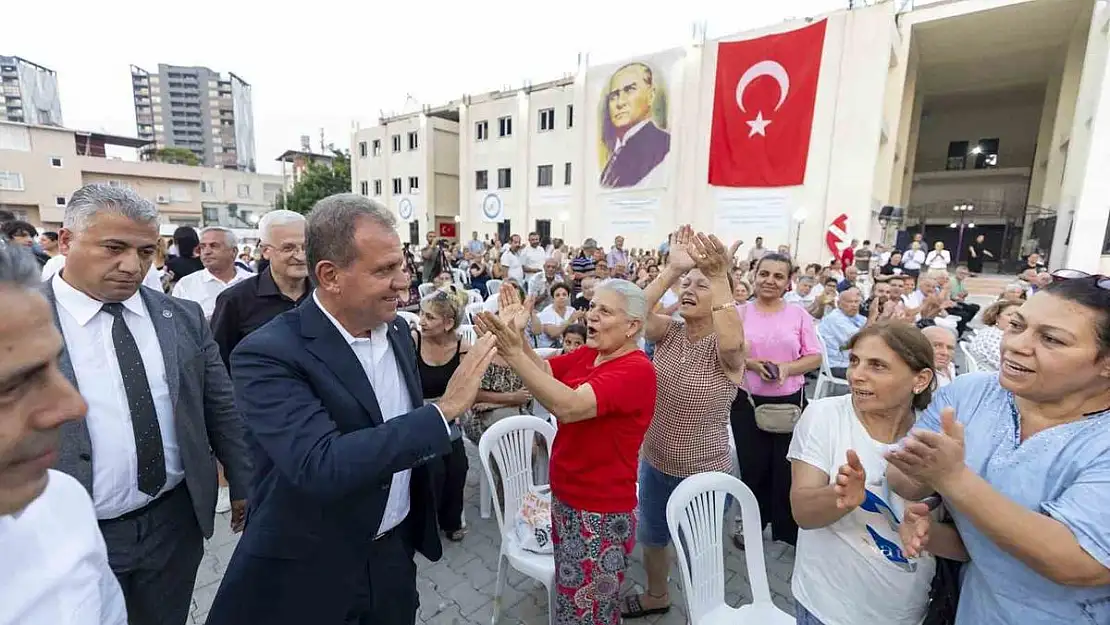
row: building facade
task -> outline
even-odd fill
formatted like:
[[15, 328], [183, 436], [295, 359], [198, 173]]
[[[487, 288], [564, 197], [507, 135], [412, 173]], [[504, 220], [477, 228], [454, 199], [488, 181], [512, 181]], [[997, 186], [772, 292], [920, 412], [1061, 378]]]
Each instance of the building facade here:
[[160, 64], [154, 74], [132, 64], [131, 72], [138, 138], [151, 142], [144, 155], [149, 158], [152, 152], [167, 148], [182, 148], [191, 151], [204, 166], [255, 172], [256, 165], [251, 86], [237, 75], [230, 73], [224, 75], [204, 67], [188, 67]]
[[282, 188], [282, 176], [217, 168], [199, 167], [144, 161], [131, 161], [105, 157], [105, 145], [140, 149], [148, 143], [133, 138], [83, 132], [64, 128], [0, 122], [0, 209], [9, 210], [25, 220], [48, 229], [59, 228], [71, 193], [84, 184], [95, 183], [129, 187], [157, 205], [164, 225], [216, 226], [252, 228], [260, 216], [271, 209]]
[[54, 71], [16, 56], [8, 56], [0, 55], [0, 120], [40, 125], [61, 126], [63, 123], [57, 76]]
[[[583, 64], [571, 78], [463, 98], [442, 108], [458, 115], [458, 218], [461, 232], [546, 231], [577, 246], [586, 236], [606, 241], [623, 234], [629, 247], [656, 247], [682, 222], [748, 243], [761, 235], [769, 246], [789, 244], [802, 262], [825, 261], [853, 238], [901, 244], [917, 231], [946, 244], [956, 259], [966, 260], [968, 243], [980, 233], [997, 258], [1014, 259], [1036, 248], [1048, 253], [1051, 266], [1110, 272], [1110, 98], [1110, 9], [1104, 0], [905, 0], [874, 4], [786, 22], [604, 65]], [[803, 182], [791, 186], [756, 188], [717, 187], [707, 182], [719, 44], [793, 31], [824, 19], [825, 27]], [[653, 113], [668, 141], [662, 164], [634, 185], [617, 182], [605, 170], [615, 148], [607, 139], [609, 104], [617, 74], [629, 66], [650, 66], [658, 100]], [[413, 211], [405, 228], [432, 229], [445, 215]], [[361, 129], [355, 133], [352, 152], [357, 161]]]

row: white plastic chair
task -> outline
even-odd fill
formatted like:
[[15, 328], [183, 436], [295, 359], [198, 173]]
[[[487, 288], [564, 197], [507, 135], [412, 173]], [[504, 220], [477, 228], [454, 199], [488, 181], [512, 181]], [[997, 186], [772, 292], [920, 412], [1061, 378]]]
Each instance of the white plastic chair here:
[[821, 363], [817, 380], [814, 392], [813, 399], [819, 399], [824, 398], [831, 387], [841, 386], [845, 388], [849, 387], [848, 381], [844, 379], [835, 377], [832, 373], [827, 361], [827, 346], [820, 334], [816, 334], [821, 347]]
[[483, 297], [479, 290], [475, 289], [467, 289], [468, 299], [468, 305], [478, 304], [482, 304], [484, 301]]
[[421, 298], [428, 296], [437, 287], [432, 283], [423, 283], [418, 286], [418, 293]]
[[461, 269], [456, 268], [452, 268], [451, 271], [452, 275], [455, 282], [461, 285], [465, 288], [469, 283], [469, 277], [468, 272]]
[[419, 325], [419, 316], [412, 312], [402, 310], [398, 310], [397, 315], [405, 319], [408, 324], [411, 328], [416, 329]]
[[548, 348], [534, 348], [535, 353], [545, 360], [551, 358], [560, 354], [562, 349], [550, 347]]
[[970, 351], [967, 342], [960, 342], [959, 347], [963, 355], [965, 363], [965, 369], [964, 373], [975, 373], [981, 371], [982, 369], [974, 356]]
[[544, 438], [550, 457], [555, 431], [547, 422], [530, 415], [507, 417], [494, 424], [484, 433], [479, 442], [479, 455], [487, 482], [494, 484], [491, 459], [499, 469], [504, 495], [504, 514], [495, 489], [491, 489], [496, 517], [501, 536], [501, 542], [494, 598], [492, 623], [496, 625], [500, 617], [501, 599], [508, 572], [507, 565], [523, 574], [544, 584], [548, 592], [549, 606], [549, 621], [554, 624], [555, 586], [555, 566], [553, 556], [533, 553], [525, 550], [517, 542], [513, 525], [524, 494], [535, 488], [532, 458], [537, 432]]
[[469, 303], [465, 308], [466, 317], [468, 322], [472, 324], [475, 316], [484, 310], [484, 302]]
[[477, 343], [477, 334], [472, 324], [459, 324], [457, 331], [458, 336], [471, 344]]
[[[754, 494], [738, 479], [719, 471], [694, 475], [684, 480], [672, 493], [667, 504], [667, 519], [672, 541], [675, 545], [690, 625], [794, 625], [795, 619], [776, 607], [772, 602], [767, 576], [758, 504]], [[729, 494], [740, 504], [747, 566], [753, 602], [735, 609], [725, 602], [724, 534], [728, 520], [726, 514]]]
[[496, 279], [492, 279], [487, 281], [486, 285], [487, 289], [488, 297], [496, 297], [499, 292], [501, 286], [503, 281]]

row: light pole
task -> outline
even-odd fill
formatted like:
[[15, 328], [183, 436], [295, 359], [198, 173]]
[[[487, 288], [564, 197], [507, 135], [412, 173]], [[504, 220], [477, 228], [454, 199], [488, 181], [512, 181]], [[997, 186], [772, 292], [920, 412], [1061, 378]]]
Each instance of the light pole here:
[[963, 248], [963, 240], [965, 228], [975, 228], [974, 222], [967, 222], [970, 212], [974, 210], [973, 204], [960, 204], [953, 207], [953, 211], [958, 214], [958, 221], [951, 223], [949, 227], [954, 229], [958, 228], [958, 237], [956, 253], [954, 259], [955, 263], [959, 263]]
[[795, 223], [795, 243], [792, 255], [796, 262], [799, 257], [800, 251], [799, 247], [800, 243], [800, 235], [801, 229], [808, 215], [806, 210], [803, 207], [794, 212], [793, 216], [792, 216]]
[[568, 211], [562, 211], [558, 214], [558, 218], [561, 223], [561, 237], [564, 242], [566, 242], [566, 226], [570, 216]]

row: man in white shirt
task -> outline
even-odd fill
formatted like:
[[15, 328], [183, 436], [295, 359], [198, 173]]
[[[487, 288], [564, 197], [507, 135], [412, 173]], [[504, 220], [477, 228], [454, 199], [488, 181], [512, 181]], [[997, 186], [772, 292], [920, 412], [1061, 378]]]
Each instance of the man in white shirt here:
[[810, 276], [804, 275], [799, 277], [795, 289], [791, 290], [784, 294], [783, 299], [787, 304], [793, 304], [808, 307], [813, 303], [817, 295], [814, 291], [815, 279]]
[[521, 239], [519, 235], [512, 235], [507, 249], [501, 254], [500, 263], [505, 269], [507, 278], [514, 279], [523, 284], [524, 282], [524, 271], [522, 262], [520, 257], [521, 243]]
[[529, 278], [543, 271], [543, 266], [547, 256], [545, 249], [540, 244], [540, 238], [538, 233], [533, 232], [528, 235], [529, 245], [520, 251], [519, 256], [523, 269], [524, 277]]
[[[64, 267], [66, 258], [64, 255], [58, 254], [45, 263], [42, 269], [42, 273], [41, 278], [43, 282], [47, 282]], [[163, 272], [159, 270], [152, 264], [142, 282], [143, 285], [157, 290], [163, 290], [162, 281]]]
[[80, 395], [59, 371], [58, 358], [63, 340], [53, 324], [51, 310], [39, 291], [40, 268], [32, 254], [17, 246], [0, 246], [0, 353], [0, 394], [4, 399], [0, 406], [0, 625], [126, 625], [127, 617], [122, 592], [108, 564], [108, 558], [88, 494], [73, 477], [49, 469], [58, 453], [62, 425], [82, 418], [88, 408]]
[[937, 389], [946, 386], [952, 382], [956, 376], [954, 360], [956, 345], [956, 336], [954, 331], [949, 328], [937, 325], [924, 328], [922, 331], [932, 344], [934, 352], [934, 368], [936, 372]]
[[254, 275], [236, 264], [236, 257], [238, 250], [237, 236], [229, 229], [218, 227], [210, 227], [202, 231], [198, 249], [201, 261], [206, 268], [188, 275], [178, 281], [173, 288], [172, 295], [179, 298], [194, 301], [200, 304], [206, 319], [211, 319], [218, 295], [229, 287]]

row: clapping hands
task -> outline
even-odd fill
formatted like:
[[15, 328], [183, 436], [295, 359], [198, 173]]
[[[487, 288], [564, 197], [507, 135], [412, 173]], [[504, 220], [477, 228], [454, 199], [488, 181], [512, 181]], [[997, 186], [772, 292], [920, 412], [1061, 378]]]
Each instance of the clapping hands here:
[[842, 510], [853, 510], [863, 504], [866, 499], [866, 472], [855, 450], [848, 450], [846, 456], [848, 461], [840, 467], [835, 479], [834, 491], [837, 496], [837, 507]]

